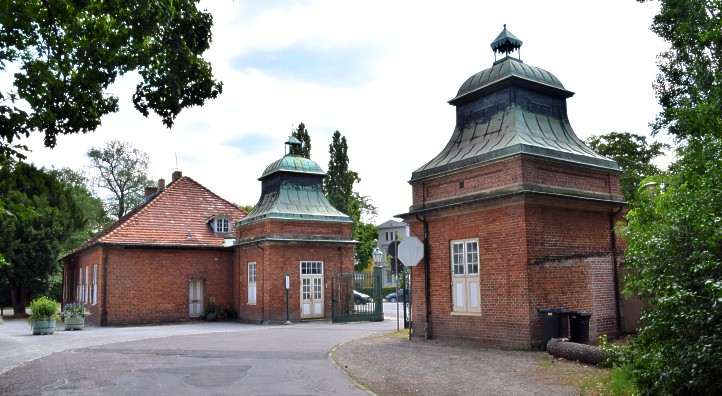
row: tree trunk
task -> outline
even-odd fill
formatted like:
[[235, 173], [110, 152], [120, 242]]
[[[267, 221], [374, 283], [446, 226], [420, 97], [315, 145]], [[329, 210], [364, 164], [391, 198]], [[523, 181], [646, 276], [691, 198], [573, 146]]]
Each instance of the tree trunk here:
[[27, 291], [21, 286], [10, 286], [11, 300], [14, 312], [14, 317], [22, 317], [26, 316], [25, 309], [27, 302]]
[[601, 349], [595, 346], [570, 342], [569, 342], [564, 339], [552, 338], [547, 344], [547, 349], [548, 353], [556, 357], [561, 357], [570, 360], [578, 361], [584, 363], [596, 365], [604, 359], [604, 354]]

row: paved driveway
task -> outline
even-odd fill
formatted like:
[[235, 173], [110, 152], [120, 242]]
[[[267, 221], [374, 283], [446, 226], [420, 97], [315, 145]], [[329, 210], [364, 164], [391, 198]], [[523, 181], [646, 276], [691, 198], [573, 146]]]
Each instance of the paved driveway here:
[[[396, 327], [395, 322], [387, 321], [378, 323], [331, 324], [327, 322], [300, 323], [287, 326], [262, 326], [231, 323], [204, 323], [181, 325], [128, 328], [97, 328], [71, 333], [60, 332], [55, 335], [18, 340], [19, 336], [0, 335], [0, 350], [4, 350], [9, 338], [22, 345], [21, 350], [28, 348], [36, 342], [43, 345], [45, 356], [13, 368], [0, 376], [0, 394], [133, 394], [137, 395], [192, 394], [296, 395], [363, 395], [367, 393], [354, 386], [342, 371], [335, 367], [328, 357], [328, 352], [334, 345], [375, 333], [384, 332]], [[48, 345], [67, 340], [69, 348], [47, 356]], [[131, 341], [119, 342], [124, 337], [132, 337], [133, 332], [137, 338]], [[26, 353], [12, 352], [14, 356], [31, 356]], [[10, 344], [11, 350], [17, 350], [19, 346]], [[107, 339], [114, 343], [105, 343], [100, 339]]]

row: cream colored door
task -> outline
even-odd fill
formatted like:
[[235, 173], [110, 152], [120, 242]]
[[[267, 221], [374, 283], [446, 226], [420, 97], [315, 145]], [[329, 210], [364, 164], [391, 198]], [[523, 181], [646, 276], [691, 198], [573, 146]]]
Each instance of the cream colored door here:
[[324, 290], [323, 263], [316, 261], [304, 261], [300, 263], [301, 295], [301, 318], [320, 318], [324, 317]]
[[203, 307], [203, 284], [202, 280], [198, 279], [192, 279], [189, 283], [189, 316], [192, 318], [200, 317], [202, 313]]

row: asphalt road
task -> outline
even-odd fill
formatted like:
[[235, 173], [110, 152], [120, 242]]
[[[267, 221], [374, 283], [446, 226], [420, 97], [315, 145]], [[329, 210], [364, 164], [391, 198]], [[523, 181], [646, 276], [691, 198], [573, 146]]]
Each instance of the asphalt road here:
[[287, 326], [257, 326], [253, 328], [243, 327], [243, 331], [234, 331], [175, 336], [140, 340], [67, 350], [28, 362], [0, 375], [0, 394], [81, 394], [168, 395], [203, 394], [226, 395], [231, 394], [254, 395], [363, 395], [368, 394], [354, 385], [344, 372], [334, 366], [327, 354], [337, 344], [375, 333], [388, 331], [395, 328], [395, 322], [387, 321], [374, 323], [331, 324], [327, 322], [300, 323]]

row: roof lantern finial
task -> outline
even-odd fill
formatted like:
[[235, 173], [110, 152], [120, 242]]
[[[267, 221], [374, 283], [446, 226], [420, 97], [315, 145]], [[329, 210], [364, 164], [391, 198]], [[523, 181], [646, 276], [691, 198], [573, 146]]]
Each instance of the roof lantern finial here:
[[302, 142], [292, 135], [291, 135], [285, 143], [284, 143], [287, 147], [285, 155], [300, 155], [301, 150]]
[[511, 53], [516, 50], [518, 53], [518, 59], [520, 59], [520, 47], [522, 46], [523, 42], [518, 38], [508, 31], [504, 23], [503, 29], [497, 36], [491, 44], [491, 47], [494, 53], [495, 61], [497, 52], [504, 54], [507, 56]]

